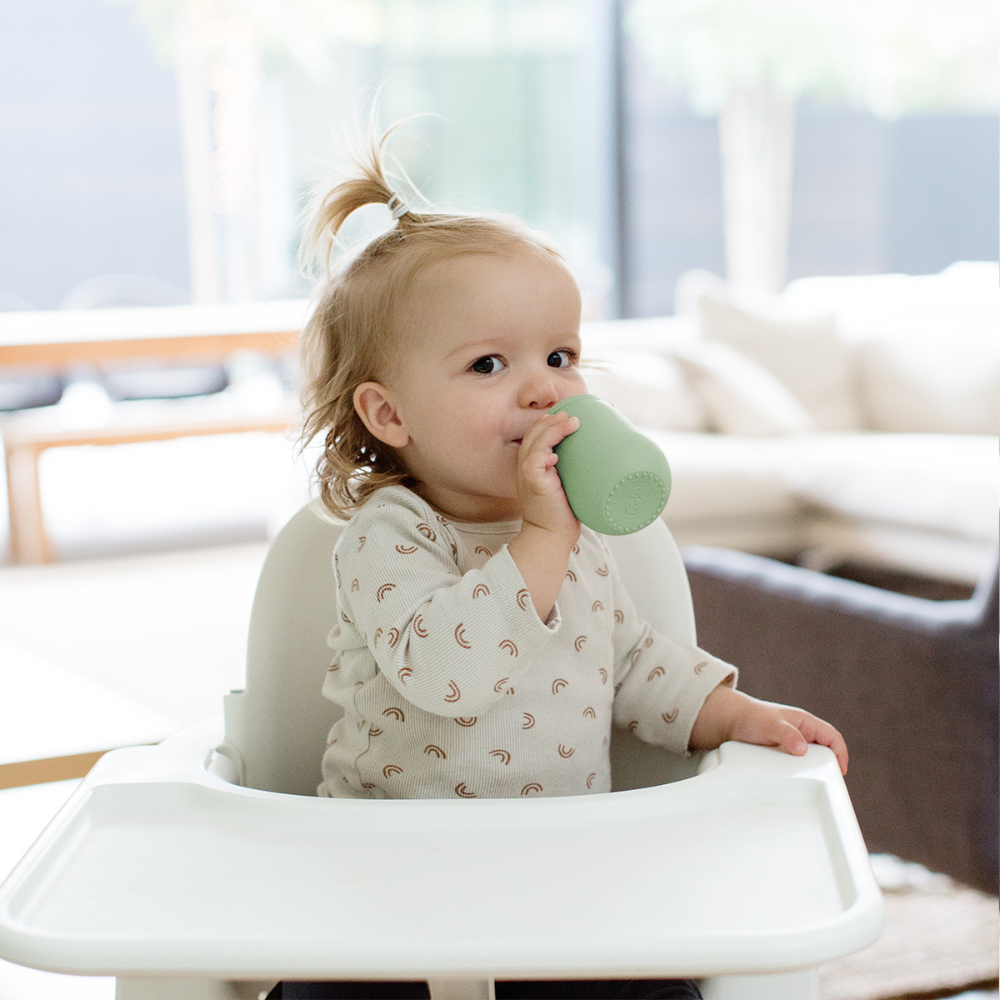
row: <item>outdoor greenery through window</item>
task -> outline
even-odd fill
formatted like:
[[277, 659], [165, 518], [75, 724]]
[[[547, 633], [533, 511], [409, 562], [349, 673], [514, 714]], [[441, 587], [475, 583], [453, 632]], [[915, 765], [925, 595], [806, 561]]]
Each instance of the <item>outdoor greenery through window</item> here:
[[[195, 299], [247, 298], [281, 284], [281, 265], [273, 249], [280, 246], [287, 267], [294, 256], [297, 211], [326, 174], [344, 130], [366, 121], [373, 102], [383, 125], [415, 115], [392, 141], [390, 150], [425, 197], [445, 207], [510, 211], [554, 235], [577, 266], [583, 286], [599, 295], [609, 284], [595, 208], [601, 181], [593, 162], [601, 146], [594, 94], [602, 87], [600, 4], [560, 0], [334, 0], [325, 3], [289, 0], [239, 4], [229, 0], [164, 3], [139, 1], [148, 23], [176, 64], [181, 80], [181, 113], [192, 226]], [[209, 156], [193, 153], [209, 134]]]

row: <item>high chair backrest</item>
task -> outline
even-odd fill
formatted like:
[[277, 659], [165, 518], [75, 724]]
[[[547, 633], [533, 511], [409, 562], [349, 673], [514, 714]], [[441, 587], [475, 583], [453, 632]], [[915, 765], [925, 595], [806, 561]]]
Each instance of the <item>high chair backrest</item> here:
[[[323, 697], [320, 691], [332, 656], [325, 640], [337, 617], [331, 554], [342, 527], [322, 517], [308, 504], [286, 524], [272, 543], [259, 578], [249, 626], [245, 691], [233, 692], [225, 698], [225, 741], [218, 751], [235, 763], [241, 785], [270, 791], [314, 795], [321, 777], [320, 762], [328, 732], [341, 710]], [[693, 642], [695, 637], [693, 610], [684, 565], [665, 524], [659, 520], [636, 534], [608, 538], [622, 578], [640, 614], [662, 632]], [[616, 790], [660, 783], [693, 774], [697, 761], [680, 758], [639, 742], [627, 732], [615, 731], [612, 742], [612, 771]]]

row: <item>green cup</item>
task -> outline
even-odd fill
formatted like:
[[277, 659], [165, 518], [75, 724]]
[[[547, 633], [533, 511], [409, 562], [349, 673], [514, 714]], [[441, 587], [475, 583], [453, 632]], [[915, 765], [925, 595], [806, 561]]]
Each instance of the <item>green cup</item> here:
[[661, 450], [613, 407], [596, 395], [580, 394], [565, 398], [548, 412], [564, 411], [579, 418], [580, 427], [553, 448], [559, 459], [556, 467], [571, 508], [581, 522], [599, 533], [617, 535], [634, 533], [652, 523], [663, 511], [670, 493], [671, 475], [667, 461]]

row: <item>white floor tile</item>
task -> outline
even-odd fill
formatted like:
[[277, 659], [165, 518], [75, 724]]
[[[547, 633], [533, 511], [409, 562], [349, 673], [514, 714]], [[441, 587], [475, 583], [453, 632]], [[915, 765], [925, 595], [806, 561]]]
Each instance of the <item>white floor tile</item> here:
[[[246, 639], [253, 596], [267, 543], [260, 543], [48, 565], [0, 568], [0, 634], [8, 644], [61, 670], [72, 672], [84, 683], [108, 690], [143, 708], [147, 721], [152, 714], [176, 721], [177, 729], [221, 712], [223, 694], [244, 684]], [[44, 720], [48, 708], [44, 698], [27, 701], [34, 719]], [[2, 706], [11, 702], [0, 674], [0, 717], [4, 714]]]
[[145, 706], [34, 651], [0, 638], [0, 731], [0, 763], [71, 755], [129, 745], [158, 742], [179, 728], [179, 720]]

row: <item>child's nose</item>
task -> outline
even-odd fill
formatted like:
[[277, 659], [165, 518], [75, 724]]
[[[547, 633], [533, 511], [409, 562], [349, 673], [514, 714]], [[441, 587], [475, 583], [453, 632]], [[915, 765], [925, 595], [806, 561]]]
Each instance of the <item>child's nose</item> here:
[[559, 400], [559, 395], [554, 380], [550, 374], [539, 372], [531, 375], [522, 385], [519, 402], [522, 407], [547, 410], [556, 404]]

